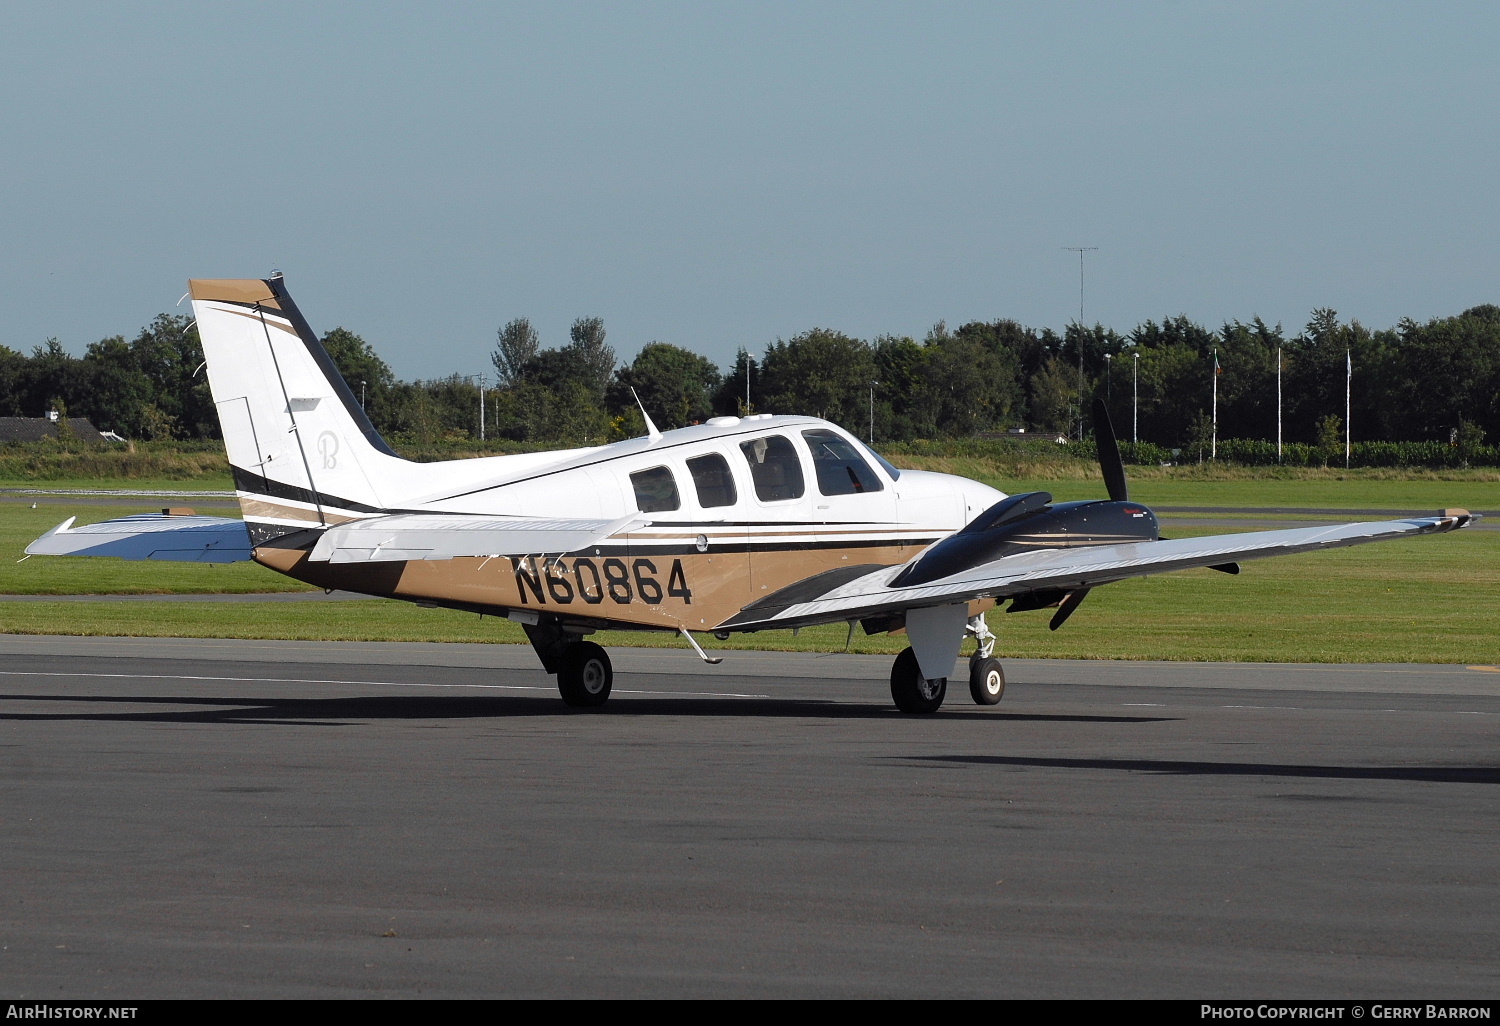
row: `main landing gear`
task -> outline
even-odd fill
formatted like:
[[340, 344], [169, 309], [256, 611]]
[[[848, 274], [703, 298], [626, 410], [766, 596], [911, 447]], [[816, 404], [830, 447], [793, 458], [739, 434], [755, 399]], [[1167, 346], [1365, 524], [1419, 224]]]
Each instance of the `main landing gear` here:
[[577, 633], [566, 631], [552, 621], [522, 625], [545, 670], [556, 675], [559, 692], [565, 704], [571, 707], [590, 708], [602, 706], [611, 694], [613, 673], [611, 661], [605, 649], [595, 643], [581, 639]]
[[565, 646], [559, 660], [557, 675], [559, 692], [566, 705], [574, 707], [597, 707], [603, 705], [610, 695], [612, 684], [612, 665], [606, 650], [597, 644], [589, 641], [576, 641]]
[[[936, 712], [941, 706], [946, 695], [948, 678], [923, 678], [914, 650], [907, 648], [900, 653], [893, 664], [891, 675], [891, 692], [894, 703], [901, 712], [912, 714], [928, 714]], [[965, 630], [975, 636], [978, 646], [969, 661], [969, 689], [973, 701], [980, 705], [995, 705], [1001, 701], [1005, 688], [1005, 677], [1000, 661], [992, 656], [995, 639], [988, 627], [984, 616], [971, 617]]]

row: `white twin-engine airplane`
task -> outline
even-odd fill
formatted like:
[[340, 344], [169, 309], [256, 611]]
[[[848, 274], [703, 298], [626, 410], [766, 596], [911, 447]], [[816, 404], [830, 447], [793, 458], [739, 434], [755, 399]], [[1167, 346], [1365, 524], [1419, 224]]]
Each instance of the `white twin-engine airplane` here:
[[968, 682], [975, 702], [994, 705], [1004, 694], [1004, 675], [982, 612], [1007, 599], [1012, 611], [1057, 607], [1052, 629], [1068, 618], [1093, 587], [1127, 578], [1200, 566], [1237, 574], [1238, 561], [1459, 529], [1474, 518], [1457, 508], [1429, 517], [1172, 540], [1160, 538], [1155, 513], [1128, 498], [1123, 464], [1102, 403], [1093, 412], [1108, 500], [1055, 503], [1046, 492], [1009, 495], [959, 476], [896, 469], [840, 427], [815, 418], [760, 414], [660, 432], [647, 420], [649, 436], [597, 447], [422, 464], [400, 459], [380, 437], [291, 299], [279, 274], [265, 280], [193, 280], [190, 291], [243, 519], [145, 514], [76, 528], [70, 519], [31, 544], [27, 553], [219, 562], [250, 560], [314, 585], [499, 616], [519, 622], [568, 706], [600, 706], [611, 692], [611, 659], [585, 636], [603, 628], [678, 632], [709, 662], [691, 632], [730, 634], [836, 622], [859, 623], [869, 633], [905, 630], [910, 644], [893, 662], [890, 693], [903, 713], [936, 712], [966, 634], [977, 637]]

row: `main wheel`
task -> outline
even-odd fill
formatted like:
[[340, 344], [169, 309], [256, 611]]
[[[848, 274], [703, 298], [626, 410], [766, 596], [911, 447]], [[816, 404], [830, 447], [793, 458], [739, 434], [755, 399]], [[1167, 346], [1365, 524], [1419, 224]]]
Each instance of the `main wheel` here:
[[971, 695], [975, 703], [981, 705], [994, 705], [1001, 701], [1005, 688], [1005, 679], [1000, 660], [993, 658], [980, 658], [976, 656], [970, 660], [970, 677], [969, 684]]
[[568, 644], [564, 650], [557, 675], [559, 692], [566, 705], [574, 707], [595, 707], [603, 705], [610, 695], [612, 684], [612, 666], [607, 651], [593, 642], [581, 641]]
[[891, 692], [894, 703], [901, 712], [914, 714], [929, 714], [938, 710], [945, 698], [947, 678], [924, 679], [913, 650], [908, 647], [900, 653], [894, 662], [891, 674]]

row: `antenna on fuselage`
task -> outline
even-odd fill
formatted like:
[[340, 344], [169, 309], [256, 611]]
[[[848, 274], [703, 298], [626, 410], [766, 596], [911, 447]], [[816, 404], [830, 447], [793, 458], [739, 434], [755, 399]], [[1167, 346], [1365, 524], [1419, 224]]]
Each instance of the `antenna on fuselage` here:
[[632, 394], [635, 398], [643, 416], [648, 433], [649, 440], [653, 442], [660, 441], [663, 436], [662, 434], [652, 421], [634, 387], [631, 387]]

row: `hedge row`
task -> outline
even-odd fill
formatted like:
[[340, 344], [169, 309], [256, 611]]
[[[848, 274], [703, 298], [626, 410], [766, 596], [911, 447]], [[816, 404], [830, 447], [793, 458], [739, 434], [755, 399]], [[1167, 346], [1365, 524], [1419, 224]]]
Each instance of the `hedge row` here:
[[[1387, 467], [1459, 468], [1500, 466], [1500, 446], [1477, 444], [1459, 446], [1435, 441], [1398, 442], [1367, 441], [1352, 443], [1347, 466], [1364, 468]], [[1329, 448], [1303, 443], [1284, 443], [1279, 457], [1275, 442], [1249, 439], [1222, 439], [1217, 444], [1216, 458], [1221, 462], [1250, 466], [1316, 467], [1345, 465], [1345, 451], [1342, 445]], [[1179, 464], [1204, 462], [1212, 458], [1209, 443], [1176, 451], [1149, 443], [1121, 443], [1122, 455], [1127, 462], [1140, 465]], [[1096, 459], [1093, 441], [1058, 446], [1077, 458]]]

